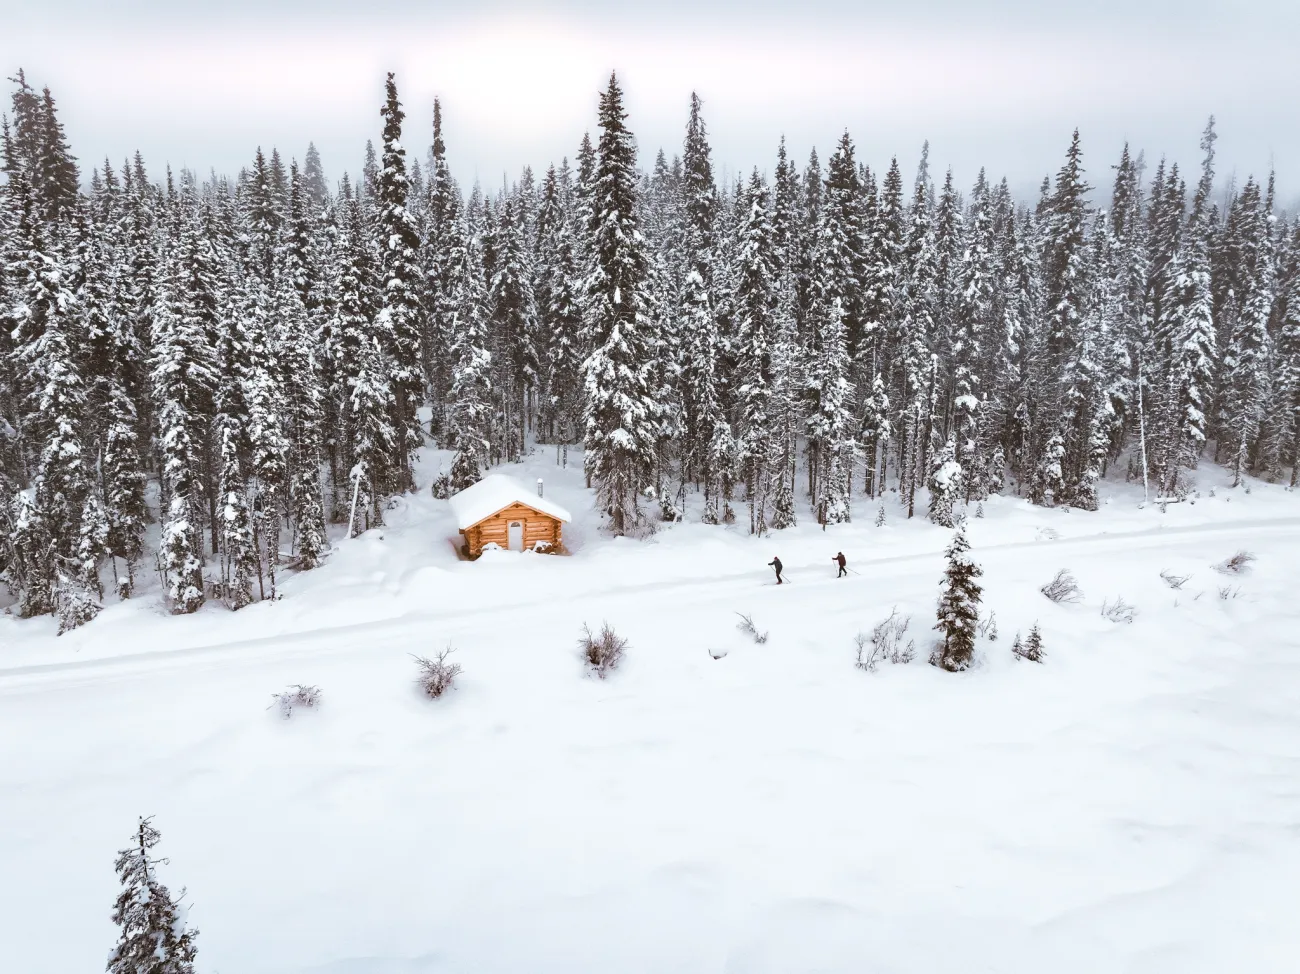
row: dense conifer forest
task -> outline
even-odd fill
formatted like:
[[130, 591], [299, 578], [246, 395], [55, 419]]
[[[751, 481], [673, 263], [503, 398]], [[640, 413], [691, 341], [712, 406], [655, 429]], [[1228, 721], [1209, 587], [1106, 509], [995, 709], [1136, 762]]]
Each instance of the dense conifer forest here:
[[[828, 525], [850, 519], [850, 499], [895, 491], [906, 512], [952, 526], [959, 506], [1000, 491], [1092, 511], [1104, 475], [1146, 482], [1151, 497], [1179, 497], [1206, 457], [1245, 475], [1295, 484], [1300, 410], [1300, 219], [1276, 212], [1272, 174], [1225, 187], [1215, 181], [1215, 122], [1206, 125], [1199, 161], [1147, 160], [1134, 146], [1115, 160], [1087, 160], [1077, 131], [1035, 199], [1014, 199], [1006, 181], [982, 171], [968, 188], [930, 161], [927, 149], [878, 173], [863, 165], [848, 131], [823, 158], [790, 159], [783, 142], [747, 176], [725, 185], [716, 178], [701, 100], [683, 106], [684, 140], [642, 172], [616, 77], [599, 96], [594, 131], [575, 142], [575, 153], [496, 192], [460, 186], [447, 165], [443, 112], [435, 101], [431, 125], [408, 118], [389, 74], [362, 172], [329, 185], [314, 146], [298, 162], [264, 146], [233, 176], [153, 168], [141, 157], [92, 163], [73, 157], [52, 95], [17, 73], [4, 126], [0, 224], [0, 567], [20, 615], [57, 614], [61, 631], [91, 620], [108, 598], [129, 598], [143, 572], [160, 574], [171, 610], [185, 614], [216, 598], [233, 609], [276, 595], [277, 573], [313, 569], [328, 552], [327, 524], [359, 532], [382, 524], [389, 499], [414, 488], [417, 454], [427, 443], [455, 452], [433, 489], [446, 496], [538, 444], [578, 447], [610, 531], [633, 534], [682, 516], [740, 525], [758, 536], [807, 519]], [[432, 144], [422, 159], [404, 146]]]

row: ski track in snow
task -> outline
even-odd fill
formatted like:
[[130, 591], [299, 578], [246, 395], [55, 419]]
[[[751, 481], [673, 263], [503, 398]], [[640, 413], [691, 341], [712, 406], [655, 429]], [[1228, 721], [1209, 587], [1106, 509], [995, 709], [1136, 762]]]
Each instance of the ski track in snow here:
[[[371, 637], [400, 633], [414, 623], [453, 623], [476, 619], [485, 610], [480, 607], [466, 610], [430, 609], [357, 624], [291, 631], [282, 634], [193, 646], [175, 650], [161, 650], [55, 663], [0, 667], [0, 693], [26, 685], [25, 678], [96, 669], [112, 670], [137, 664], [155, 665], [164, 657], [184, 666], [197, 659], [219, 655], [226, 656], [278, 647], [287, 642], [332, 641], [363, 633]], [[1104, 545], [1121, 551], [1143, 540], [1158, 538], [1164, 545], [1210, 534], [1233, 535], [1235, 545], [1248, 547], [1258, 537], [1276, 541], [1280, 532], [1285, 536], [1300, 535], [1300, 517], [1115, 532], [1102, 531], [1094, 535], [1039, 541], [996, 544], [980, 548], [982, 562], [993, 562], [1003, 553], [1049, 545], [1065, 554], [1078, 547], [1093, 548]], [[647, 594], [686, 593], [694, 604], [706, 604], [724, 596], [744, 594], [754, 585], [758, 572], [752, 570], [709, 577], [592, 588], [573, 595], [584, 600]], [[924, 573], [933, 574], [939, 561], [935, 551], [867, 558], [853, 563], [854, 574], [845, 579], [822, 578], [816, 585], [838, 587], [826, 591], [840, 595], [842, 587], [880, 581], [867, 574], [872, 568], [922, 562]], [[498, 602], [495, 611], [523, 611], [551, 605], [553, 599]], [[313, 644], [276, 654], [281, 657], [308, 656], [324, 648]], [[826, 567], [820, 562], [795, 565], [795, 573], [822, 573]], [[796, 585], [788, 564], [784, 568], [787, 584]]]
[[[0, 934], [7, 972], [51, 974], [98, 968], [112, 943], [113, 859], [140, 814], [157, 814], [165, 882], [186, 894], [199, 935], [199, 971], [250, 974], [812, 974], [1223, 974], [1292, 974], [1300, 961], [1300, 612], [1293, 595], [1300, 531], [1294, 495], [1265, 486], [1168, 512], [1137, 511], [1132, 489], [1110, 484], [1102, 512], [1059, 514], [996, 498], [969, 530], [1000, 639], [980, 642], [980, 664], [962, 676], [925, 666], [946, 532], [918, 520], [871, 528], [874, 502], [826, 533], [808, 524], [757, 542], [736, 529], [675, 525], [645, 544], [601, 538], [579, 476], [535, 461], [521, 469], [574, 513], [572, 558], [499, 555], [469, 566], [448, 559], [446, 505], [423, 496], [406, 499], [383, 534], [344, 544], [323, 569], [287, 580], [283, 602], [168, 620], [146, 602], [114, 607], [84, 630], [56, 640], [44, 620], [0, 621], [0, 692]], [[852, 640], [896, 606], [911, 617], [917, 660], [867, 673], [854, 669]], [[604, 682], [585, 675], [575, 647], [579, 627], [607, 619], [630, 640], [627, 661]], [[465, 669], [455, 691], [437, 704], [418, 698], [410, 657], [450, 643]], [[266, 708], [272, 692], [301, 681], [323, 688], [321, 708], [283, 720]], [[1081, 605], [1052, 605], [1037, 590], [1061, 567], [1075, 571], [1086, 594]], [[1042, 666], [1012, 660], [1010, 641], [1039, 621], [1048, 658]], [[1211, 566], [1242, 547], [1260, 556], [1248, 574], [1223, 577]], [[1102, 619], [1101, 602], [1122, 595], [1139, 609], [1131, 626]], [[772, 636], [759, 646], [735, 628], [742, 611]], [[774, 587], [770, 555], [781, 552], [793, 584]], [[837, 580], [829, 557], [839, 547], [857, 574]], [[1194, 577], [1179, 593], [1158, 578], [1166, 567]]]

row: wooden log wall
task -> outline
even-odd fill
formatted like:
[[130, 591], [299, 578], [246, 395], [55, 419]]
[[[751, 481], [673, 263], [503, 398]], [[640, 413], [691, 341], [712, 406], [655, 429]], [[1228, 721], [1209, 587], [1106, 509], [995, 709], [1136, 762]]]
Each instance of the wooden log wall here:
[[509, 523], [517, 520], [523, 524], [523, 544], [525, 549], [532, 549], [540, 542], [547, 542], [553, 550], [560, 546], [562, 535], [562, 522], [519, 504], [515, 504], [470, 528], [465, 532], [468, 552], [471, 557], [477, 557], [486, 545], [494, 543], [505, 549], [509, 549]]

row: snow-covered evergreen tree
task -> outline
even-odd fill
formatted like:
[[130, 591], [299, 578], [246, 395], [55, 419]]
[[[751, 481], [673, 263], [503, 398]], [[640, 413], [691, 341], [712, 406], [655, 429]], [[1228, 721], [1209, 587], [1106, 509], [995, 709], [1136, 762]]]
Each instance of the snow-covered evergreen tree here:
[[161, 837], [149, 818], [141, 818], [132, 844], [119, 852], [115, 867], [122, 890], [117, 899], [112, 918], [120, 931], [118, 941], [109, 955], [106, 970], [111, 974], [193, 974], [198, 930], [186, 928], [187, 908], [182, 905], [184, 890], [174, 898], [157, 876], [157, 866], [167, 864], [168, 860], [154, 857], [153, 852]]
[[398, 99], [394, 76], [390, 71], [386, 81], [386, 101], [380, 113], [384, 120], [382, 163], [376, 183], [382, 305], [376, 317], [376, 329], [388, 358], [388, 381], [391, 392], [391, 424], [394, 452], [390, 475], [391, 488], [402, 492], [414, 487], [413, 463], [415, 451], [424, 443], [416, 411], [424, 399], [422, 332], [421, 270], [418, 262], [419, 232], [408, 208], [409, 181], [406, 173], [405, 149], [401, 143], [402, 125], [405, 116]]
[[945, 669], [954, 672], [966, 670], [973, 661], [976, 633], [982, 589], [976, 580], [982, 575], [982, 571], [969, 556], [970, 545], [963, 526], [957, 530], [946, 551], [947, 565], [938, 606], [938, 620], [934, 628], [943, 633], [944, 641], [936, 662]]
[[499, 406], [503, 419], [502, 437], [503, 459], [517, 460], [524, 446], [526, 431], [532, 421], [541, 365], [538, 350], [538, 315], [533, 284], [531, 249], [526, 242], [526, 217], [522, 200], [507, 200], [501, 210], [497, 238], [496, 268], [486, 295], [493, 330], [498, 346], [497, 359], [503, 381], [498, 384]]
[[201, 458], [205, 422], [217, 376], [209, 339], [215, 323], [218, 298], [211, 276], [210, 247], [193, 215], [184, 220], [180, 244], [167, 266], [154, 319], [152, 378], [165, 507], [160, 557], [172, 610], [190, 614], [204, 603]]
[[452, 358], [453, 364], [449, 428], [451, 445], [458, 452], [450, 474], [451, 490], [458, 491], [475, 484], [481, 477], [488, 460], [492, 393], [492, 357], [488, 342], [486, 315], [480, 265], [476, 246], [462, 220], [451, 251], [448, 281], [454, 309]]
[[585, 464], [615, 534], [623, 534], [642, 519], [638, 501], [642, 490], [651, 484], [657, 444], [657, 408], [649, 381], [657, 350], [647, 291], [648, 262], [637, 222], [635, 158], [632, 137], [625, 124], [621, 90], [614, 74], [601, 98], [599, 156], [595, 179], [592, 273], [586, 288], [589, 329], [593, 339], [593, 350], [585, 365]]
[[986, 373], [988, 333], [994, 309], [994, 247], [990, 193], [982, 169], [972, 194], [972, 203], [966, 226], [966, 241], [955, 270], [956, 290], [952, 304], [953, 319], [950, 331], [950, 352], [952, 372], [952, 427], [956, 448], [956, 461], [962, 467], [966, 501], [981, 498], [985, 493], [983, 471], [985, 460], [980, 436], [982, 388], [981, 375]]
[[954, 511], [956, 503], [962, 496], [963, 490], [964, 471], [956, 458], [956, 445], [951, 438], [944, 447], [935, 454], [928, 484], [930, 499], [928, 516], [931, 521], [943, 527], [953, 527], [955, 523]]
[[892, 434], [890, 407], [883, 376], [877, 372], [873, 380], [870, 395], [865, 401], [860, 428], [860, 439], [865, 460], [866, 469], [864, 486], [867, 497], [875, 497], [883, 490], [884, 472], [880, 465], [886, 458]]
[[750, 511], [750, 532], [756, 534], [765, 534], [768, 483], [773, 460], [772, 357], [777, 298], [774, 274], [774, 243], [768, 208], [768, 191], [755, 169], [746, 194], [748, 213], [740, 232], [735, 273], [737, 288], [734, 303], [737, 315], [737, 398], [738, 402], [737, 459], [746, 488]]
[[354, 531], [382, 524], [383, 503], [394, 482], [393, 460], [397, 456], [398, 434], [393, 427], [394, 399], [387, 372], [383, 346], [374, 323], [377, 310], [372, 284], [373, 265], [365, 241], [360, 202], [353, 196], [345, 195], [340, 230], [334, 333], [336, 367], [339, 374], [341, 421], [344, 443], [344, 471], [348, 478], [348, 496], [356, 498], [355, 517], [349, 515]]
[[567, 202], [558, 197], [569, 192], [567, 166], [556, 182], [556, 206], [558, 211], [543, 233], [539, 251], [549, 256], [543, 271], [542, 302], [538, 308], [546, 353], [546, 391], [543, 400], [541, 422], [543, 431], [554, 442], [565, 444], [576, 442], [579, 435], [582, 399], [582, 363], [584, 359], [582, 310], [583, 284], [580, 262], [579, 234]]

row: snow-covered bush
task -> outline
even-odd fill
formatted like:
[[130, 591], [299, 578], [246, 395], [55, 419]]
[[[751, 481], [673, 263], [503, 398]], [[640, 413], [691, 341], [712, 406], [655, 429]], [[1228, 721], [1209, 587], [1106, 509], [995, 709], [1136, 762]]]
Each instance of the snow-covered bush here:
[[779, 475], [776, 481], [773, 505], [773, 513], [770, 522], [771, 527], [778, 530], [793, 526], [796, 522], [796, 511], [793, 491], [790, 484], [784, 475]]
[[769, 632], [760, 632], [756, 626], [751, 615], [740, 613], [736, 613], [740, 618], [737, 628], [744, 633], [752, 638], [755, 643], [759, 644], [763, 644], [767, 642], [769, 636]]
[[1160, 576], [1171, 589], [1180, 590], [1193, 575], [1178, 575], [1169, 570], [1162, 570]]
[[1006, 474], [1006, 460], [1004, 447], [1000, 444], [995, 447], [989, 462], [985, 477], [985, 485], [989, 494], [999, 494], [1005, 488]]
[[1137, 611], [1134, 606], [1130, 605], [1121, 597], [1117, 597], [1114, 602], [1104, 601], [1101, 612], [1102, 616], [1115, 623], [1130, 623], [1134, 620]]
[[453, 493], [450, 477], [447, 473], [441, 473], [433, 482], [431, 486], [432, 496], [437, 499], [448, 499]]
[[61, 635], [72, 629], [78, 628], [96, 617], [103, 607], [89, 588], [79, 580], [61, 574], [55, 589], [56, 614], [58, 621], [58, 634]]
[[455, 650], [449, 646], [432, 659], [420, 656], [413, 656], [417, 664], [419, 672], [416, 679], [417, 685], [426, 696], [432, 699], [437, 699], [453, 686], [455, 680], [462, 670], [460, 664], [448, 662], [448, 658]]
[[286, 690], [279, 693], [273, 694], [271, 707], [277, 708], [282, 718], [289, 719], [296, 708], [313, 709], [319, 704], [321, 697], [321, 691], [319, 687], [299, 684], [291, 686]]
[[1058, 431], [1049, 438], [1034, 474], [1029, 497], [1036, 505], [1051, 507], [1063, 497], [1065, 486], [1062, 463], [1066, 452], [1062, 435]]
[[873, 650], [871, 656], [896, 664], [911, 662], [915, 657], [915, 641], [909, 640], [904, 644], [904, 637], [910, 625], [910, 616], [901, 616], [896, 606], [891, 609], [891, 615], [876, 625], [873, 629], [870, 639]]
[[1244, 550], [1240, 550], [1220, 564], [1214, 566], [1216, 570], [1224, 574], [1242, 574], [1249, 570], [1252, 563], [1256, 560], [1256, 556], [1252, 553]]
[[938, 454], [928, 482], [930, 501], [928, 516], [931, 521], [945, 527], [954, 527], [953, 507], [961, 492], [963, 473], [962, 466], [955, 460], [955, 446], [951, 440]]
[[886, 525], [886, 512], [883, 504], [879, 507], [875, 522], [875, 527], [881, 527]]
[[582, 638], [578, 641], [585, 660], [595, 674], [603, 680], [622, 660], [627, 644], [626, 638], [619, 637], [609, 624], [604, 622], [599, 635], [594, 635], [588, 626], [584, 624]]
[[670, 495], [665, 490], [659, 498], [660, 516], [661, 521], [671, 523], [680, 522], [682, 519], [682, 514], [675, 505]]
[[1083, 594], [1074, 577], [1067, 569], [1060, 570], [1052, 581], [1043, 586], [1040, 590], [1047, 598], [1057, 604], [1066, 603], [1074, 604], [1082, 601]]
[[1042, 662], [1044, 655], [1039, 627], [1036, 623], [1032, 628], [1027, 640], [1023, 642], [1018, 631], [1012, 647], [1012, 653], [1019, 658], [1034, 662]]
[[981, 620], [978, 626], [978, 632], [980, 636], [986, 638], [990, 641], [996, 641], [999, 635], [996, 620], [996, 612], [990, 611], [989, 615], [985, 618]]

